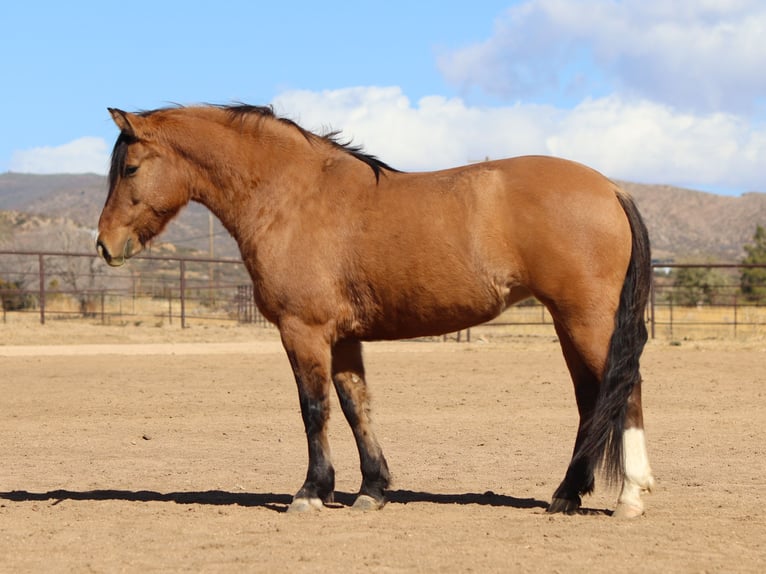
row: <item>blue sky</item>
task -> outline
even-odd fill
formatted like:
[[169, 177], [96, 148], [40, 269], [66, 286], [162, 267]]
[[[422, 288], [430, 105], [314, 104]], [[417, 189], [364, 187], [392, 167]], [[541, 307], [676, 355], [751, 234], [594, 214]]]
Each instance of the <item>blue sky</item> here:
[[0, 49], [4, 56], [0, 97], [0, 172], [104, 172], [116, 131], [105, 108], [149, 109], [174, 103], [273, 103], [278, 112], [313, 130], [338, 129], [399, 169], [437, 169], [483, 158], [542, 153], [580, 160], [617, 179], [677, 185], [726, 193], [766, 190], [766, 7], [758, 0], [603, 0], [435, 1], [213, 2], [42, 2], [13, 0], [4, 6], [0, 20]]

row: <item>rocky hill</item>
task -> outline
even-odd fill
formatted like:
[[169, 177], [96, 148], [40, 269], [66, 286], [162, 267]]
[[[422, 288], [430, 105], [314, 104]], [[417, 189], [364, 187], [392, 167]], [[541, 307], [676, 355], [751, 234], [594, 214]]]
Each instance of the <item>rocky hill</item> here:
[[737, 262], [744, 256], [743, 245], [751, 242], [757, 225], [766, 226], [766, 193], [747, 193], [740, 196], [726, 196], [661, 185], [649, 185], [621, 182], [621, 186], [633, 195], [645, 219], [651, 236], [654, 259], [673, 259], [677, 262]]
[[[737, 262], [743, 255], [742, 246], [751, 240], [757, 224], [766, 225], [766, 193], [748, 193], [738, 197], [725, 196], [662, 185], [649, 185], [621, 182], [622, 186], [633, 194], [647, 222], [656, 259], [671, 259], [677, 262]], [[44, 226], [79, 226], [85, 231], [94, 231], [106, 194], [106, 178], [98, 175], [35, 175], [6, 173], [0, 175], [0, 211], [10, 211], [35, 215], [34, 226], [27, 222], [27, 228], [37, 229], [38, 235]], [[192, 250], [207, 253], [209, 244], [209, 214], [204, 207], [193, 204], [171, 223], [161, 239], [183, 251]], [[238, 257], [236, 245], [216, 220], [213, 231], [215, 256]], [[0, 222], [0, 241], [7, 244], [10, 238], [28, 233], [23, 227], [15, 226], [7, 217], [5, 223]], [[58, 249], [62, 247], [42, 244], [35, 247], [25, 240], [25, 248]]]

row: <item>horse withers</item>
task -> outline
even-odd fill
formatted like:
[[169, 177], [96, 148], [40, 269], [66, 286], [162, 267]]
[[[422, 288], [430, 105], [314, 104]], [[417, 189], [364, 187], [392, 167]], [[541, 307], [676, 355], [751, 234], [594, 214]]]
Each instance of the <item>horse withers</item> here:
[[572, 459], [548, 509], [552, 512], [576, 512], [583, 496], [593, 491], [595, 470], [601, 465], [608, 479], [622, 483], [615, 515], [629, 518], [643, 513], [641, 494], [654, 486], [644, 439], [639, 361], [647, 337], [644, 316], [650, 285], [650, 254], [647, 230], [632, 199], [611, 181], [585, 166], [561, 159], [533, 156], [494, 161], [428, 173], [402, 173], [357, 148], [340, 142], [335, 134], [320, 136], [274, 114], [270, 107], [238, 106], [177, 107], [137, 113], [109, 110], [120, 131], [113, 150], [107, 199], [99, 221], [98, 252], [111, 265], [120, 265], [141, 251], [191, 199], [209, 207], [236, 240], [254, 285], [255, 301], [260, 312], [278, 328], [295, 377], [308, 444], [308, 468], [305, 482], [295, 495], [289, 510], [313, 510], [332, 500], [335, 481], [327, 435], [330, 386], [334, 386], [359, 449], [362, 482], [354, 508], [381, 508], [390, 479], [386, 460], [372, 430], [361, 342], [445, 334], [485, 322], [520, 300], [534, 295], [549, 309], [574, 386], [579, 420]]

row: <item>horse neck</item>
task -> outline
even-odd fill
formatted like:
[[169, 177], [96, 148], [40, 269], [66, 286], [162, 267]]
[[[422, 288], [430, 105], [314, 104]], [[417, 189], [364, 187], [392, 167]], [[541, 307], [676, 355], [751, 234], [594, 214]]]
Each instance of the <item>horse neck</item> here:
[[177, 139], [172, 143], [191, 174], [189, 183], [191, 199], [206, 206], [221, 222], [237, 242], [244, 256], [253, 252], [269, 238], [267, 232], [275, 221], [285, 217], [292, 207], [301, 203], [303, 192], [316, 187], [315, 182], [327, 153], [333, 152], [319, 142], [310, 142], [305, 135], [293, 127], [268, 119], [263, 119], [250, 129], [205, 121], [205, 126], [195, 126], [185, 133], [205, 133], [204, 137]]

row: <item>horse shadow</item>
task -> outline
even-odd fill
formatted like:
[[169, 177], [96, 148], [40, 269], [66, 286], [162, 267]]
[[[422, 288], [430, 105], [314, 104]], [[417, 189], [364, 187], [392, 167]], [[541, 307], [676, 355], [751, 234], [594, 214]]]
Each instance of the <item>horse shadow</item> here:
[[[293, 497], [289, 494], [269, 493], [239, 493], [217, 490], [177, 492], [162, 493], [157, 491], [108, 489], [81, 491], [60, 489], [44, 492], [32, 492], [21, 490], [0, 492], [0, 500], [15, 502], [40, 502], [53, 501], [52, 506], [65, 501], [113, 501], [136, 502], [165, 502], [178, 504], [224, 506], [258, 507], [285, 513]], [[547, 510], [549, 503], [532, 498], [518, 498], [513, 496], [498, 494], [490, 491], [479, 493], [443, 494], [405, 490], [390, 490], [386, 495], [387, 504], [398, 504], [425, 503], [445, 505], [472, 505], [521, 509], [540, 509]], [[344, 492], [335, 492], [334, 501], [328, 505], [334, 508], [350, 507], [353, 503], [357, 494]], [[576, 514], [611, 514], [609, 510], [581, 509]]]

